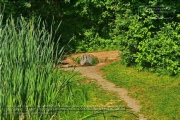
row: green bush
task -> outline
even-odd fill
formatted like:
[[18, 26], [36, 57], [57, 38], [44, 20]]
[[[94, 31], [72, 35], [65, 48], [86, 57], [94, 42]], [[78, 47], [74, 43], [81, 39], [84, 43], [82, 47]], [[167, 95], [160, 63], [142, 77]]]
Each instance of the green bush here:
[[118, 42], [114, 40], [110, 39], [107, 39], [100, 37], [98, 33], [97, 33], [92, 29], [88, 30], [86, 30], [84, 34], [84, 39], [80, 41], [79, 41], [76, 47], [76, 52], [90, 52], [94, 51], [107, 50], [112, 50], [117, 49], [118, 44], [117, 44]]
[[171, 23], [165, 24], [156, 35], [152, 38], [146, 39], [143, 41], [141, 41], [138, 47], [139, 50], [137, 59], [136, 60], [137, 63], [140, 68], [140, 69], [145, 68], [151, 68], [152, 71], [163, 72], [167, 71], [166, 72], [170, 73], [170, 75], [174, 75], [179, 73], [180, 71], [180, 41], [179, 43], [180, 37], [179, 32], [180, 28], [180, 24], [178, 23], [173, 22]]
[[[142, 12], [137, 15], [132, 9], [124, 9], [124, 7], [128, 6], [130, 8], [134, 6], [131, 4], [125, 4], [123, 8], [121, 10], [124, 10], [121, 15], [117, 13], [115, 21], [116, 25], [113, 29], [112, 33], [111, 34], [113, 38], [114, 39], [118, 41], [119, 40], [120, 49], [122, 52], [121, 56], [122, 58], [122, 63], [128, 66], [135, 65], [136, 65], [139, 70], [148, 69], [155, 72], [162, 73], [169, 73], [170, 75], [174, 75], [179, 73], [179, 64], [180, 59], [179, 54], [179, 23], [177, 22], [173, 22], [173, 20], [169, 19], [168, 20], [162, 19], [151, 19], [153, 18], [157, 18], [157, 15], [152, 12], [146, 11]], [[163, 15], [160, 16], [163, 18]], [[168, 15], [167, 13], [166, 18]]]

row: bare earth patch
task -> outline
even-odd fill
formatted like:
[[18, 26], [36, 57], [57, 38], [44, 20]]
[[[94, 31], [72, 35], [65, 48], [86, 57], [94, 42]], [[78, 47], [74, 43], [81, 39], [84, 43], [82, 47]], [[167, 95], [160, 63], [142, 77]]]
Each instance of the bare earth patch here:
[[72, 58], [80, 57], [83, 53], [80, 53], [71, 55], [71, 58], [69, 57], [66, 58], [65, 62], [70, 66], [78, 66], [76, 67], [65, 67], [61, 69], [65, 70], [69, 70], [78, 71], [83, 75], [85, 76], [96, 80], [98, 85], [103, 89], [105, 89], [105, 90], [117, 93], [119, 96], [120, 97], [126, 102], [128, 107], [131, 108], [134, 113], [138, 113], [139, 115], [139, 120], [145, 120], [147, 119], [143, 116], [145, 115], [140, 114], [140, 111], [141, 107], [138, 101], [128, 95], [128, 91], [124, 88], [119, 88], [114, 85], [116, 84], [114, 84], [103, 78], [103, 77], [100, 70], [103, 66], [107, 65], [115, 61], [120, 60], [119, 53], [119, 51], [105, 51], [101, 52], [95, 52], [89, 53], [99, 58], [100, 63], [95, 66], [85, 66], [83, 67], [79, 65], [72, 60]]

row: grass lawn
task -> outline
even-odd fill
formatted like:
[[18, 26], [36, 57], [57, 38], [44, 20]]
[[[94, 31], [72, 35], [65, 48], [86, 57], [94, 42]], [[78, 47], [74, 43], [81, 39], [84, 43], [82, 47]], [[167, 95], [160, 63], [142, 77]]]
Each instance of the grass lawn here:
[[103, 68], [102, 67], [103, 74], [107, 79], [115, 84], [119, 87], [123, 87], [127, 89], [128, 89], [130, 95], [140, 101], [141, 106], [142, 104], [142, 108], [141, 110], [144, 115], [149, 119], [168, 120], [180, 120], [180, 77], [176, 76], [176, 77], [163, 76], [159, 76], [154, 73], [146, 72], [139, 72], [134, 68], [127, 67], [123, 65], [122, 65], [120, 61], [119, 61], [110, 65]]
[[[74, 81], [76, 84], [76, 89], [81, 90], [83, 90], [84, 94], [84, 96], [75, 97], [76, 100], [77, 98], [77, 102], [80, 101], [82, 100], [80, 99], [86, 99], [86, 101], [82, 106], [94, 107], [94, 108], [113, 107], [118, 107], [120, 108], [126, 106], [126, 104], [121, 98], [117, 97], [115, 93], [109, 92], [101, 89], [97, 84], [95, 80], [85, 77], [84, 77], [79, 73], [76, 74], [72, 81]], [[136, 115], [134, 115], [130, 109], [126, 109], [128, 110], [112, 111], [72, 111], [71, 110], [72, 114], [70, 115], [76, 114], [74, 118], [73, 119], [76, 120], [82, 119], [82, 118], [90, 120], [120, 120], [124, 119], [129, 120], [133, 120], [138, 119]], [[66, 118], [67, 119], [72, 119], [72, 118], [74, 116]], [[78, 94], [78, 92], [73, 95], [77, 96]], [[67, 74], [71, 74], [70, 72], [66, 72]]]

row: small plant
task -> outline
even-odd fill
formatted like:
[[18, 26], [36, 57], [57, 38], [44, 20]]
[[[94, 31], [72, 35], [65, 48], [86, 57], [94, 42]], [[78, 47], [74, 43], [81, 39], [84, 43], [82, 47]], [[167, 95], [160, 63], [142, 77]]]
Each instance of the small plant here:
[[97, 57], [93, 57], [91, 61], [92, 65], [95, 65], [99, 63], [99, 61]]
[[81, 57], [75, 57], [77, 58], [72, 58], [73, 60], [74, 61], [79, 64], [81, 59], [79, 58]]

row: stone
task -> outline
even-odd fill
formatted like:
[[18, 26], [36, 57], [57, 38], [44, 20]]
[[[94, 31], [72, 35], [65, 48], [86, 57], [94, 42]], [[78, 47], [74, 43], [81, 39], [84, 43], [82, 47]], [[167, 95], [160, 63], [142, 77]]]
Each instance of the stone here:
[[84, 54], [83, 56], [82, 54], [80, 61], [80, 65], [85, 66], [91, 66], [97, 64], [99, 62], [98, 58], [93, 55], [89, 54]]

